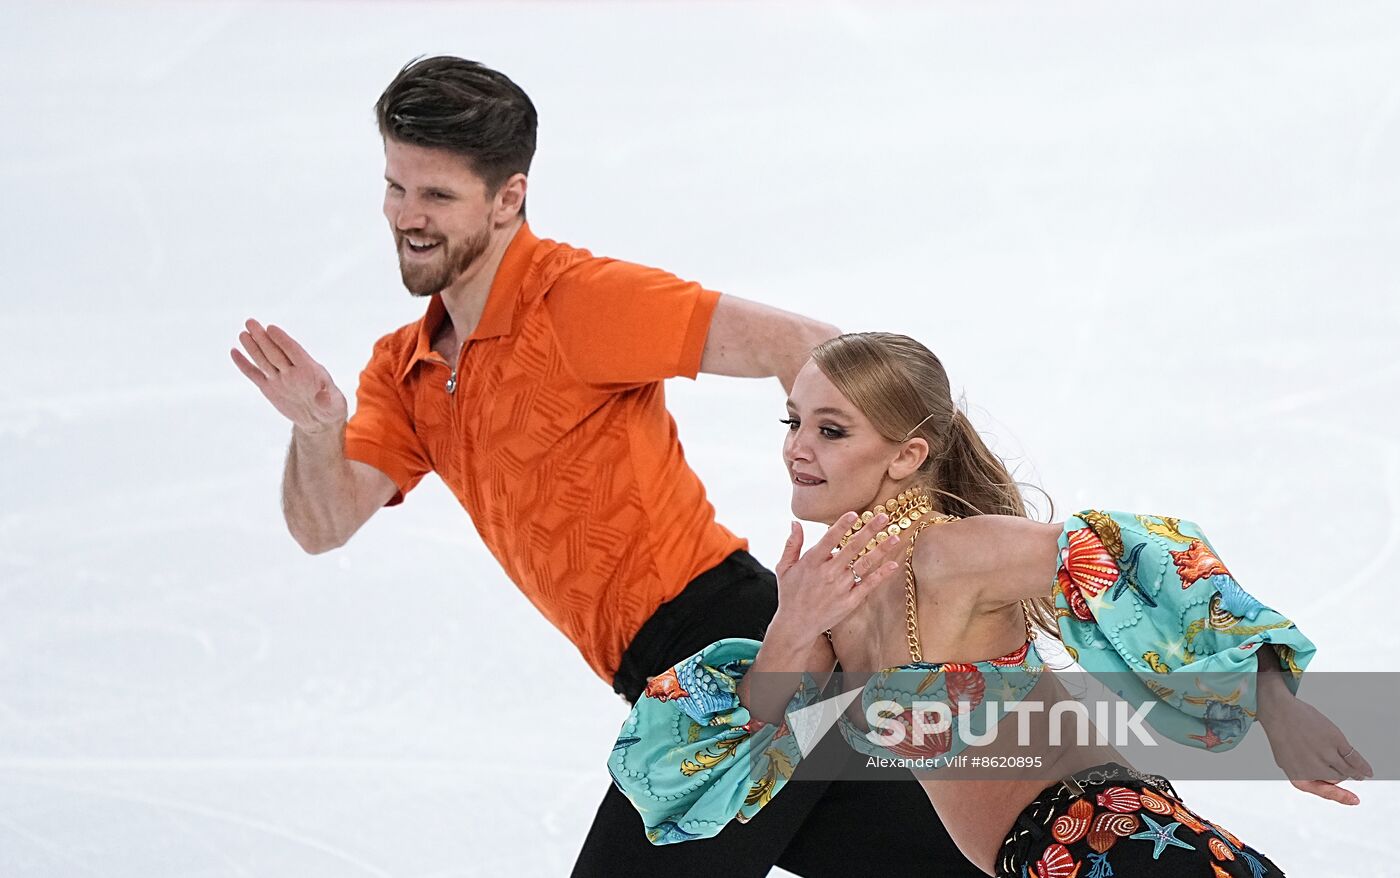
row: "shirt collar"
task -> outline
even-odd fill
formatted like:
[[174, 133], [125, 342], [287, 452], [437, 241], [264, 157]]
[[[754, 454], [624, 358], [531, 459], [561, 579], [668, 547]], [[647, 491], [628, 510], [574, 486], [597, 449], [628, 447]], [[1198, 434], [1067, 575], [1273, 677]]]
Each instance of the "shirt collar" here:
[[[496, 271], [481, 318], [466, 343], [484, 339], [509, 335], [514, 330], [514, 321], [523, 282], [533, 260], [535, 246], [540, 241], [523, 221], [508, 246]], [[430, 297], [426, 312], [418, 323], [416, 345], [412, 355], [397, 377], [403, 382], [417, 363], [429, 357], [432, 352], [432, 339], [447, 314], [439, 293]]]

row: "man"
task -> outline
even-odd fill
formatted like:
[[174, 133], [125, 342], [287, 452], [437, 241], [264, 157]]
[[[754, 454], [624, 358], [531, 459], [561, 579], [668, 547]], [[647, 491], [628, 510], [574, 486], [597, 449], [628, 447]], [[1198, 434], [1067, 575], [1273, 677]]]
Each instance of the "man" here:
[[[787, 389], [814, 344], [837, 333], [831, 326], [682, 281], [665, 272], [609, 259], [535, 236], [525, 221], [527, 177], [535, 146], [536, 112], [527, 95], [504, 75], [474, 62], [438, 56], [409, 63], [375, 105], [386, 158], [384, 211], [396, 243], [403, 282], [413, 295], [430, 297], [425, 317], [381, 338], [360, 377], [354, 418], [326, 370], [283, 330], [248, 320], [233, 361], [294, 426], [283, 483], [285, 519], [298, 544], [314, 554], [342, 546], [380, 507], [397, 504], [431, 470], [440, 476], [464, 506], [487, 547], [534, 605], [577, 646], [585, 661], [630, 702], [638, 697], [648, 678], [722, 636], [760, 637], [776, 606], [775, 578], [746, 552], [747, 544], [716, 522], [702, 485], [685, 462], [663, 395], [663, 379], [700, 373], [778, 378]], [[947, 874], [975, 874], [940, 830], [926, 799], [914, 783], [795, 783], [752, 823], [695, 846], [652, 847], [630, 802], [610, 786], [574, 871], [576, 875], [667, 874], [765, 875], [775, 862], [803, 875], [928, 871], [929, 864], [947, 865]]]

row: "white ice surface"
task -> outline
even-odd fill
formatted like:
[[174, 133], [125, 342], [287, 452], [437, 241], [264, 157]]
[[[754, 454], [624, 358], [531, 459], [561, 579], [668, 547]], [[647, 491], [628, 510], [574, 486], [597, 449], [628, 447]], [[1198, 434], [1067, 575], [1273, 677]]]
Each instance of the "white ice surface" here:
[[[1400, 8], [1388, 3], [490, 4], [327, 2], [292, 4], [0, 4], [0, 480], [9, 501], [0, 513], [0, 874], [7, 876], [445, 876], [566, 874], [608, 781], [603, 761], [625, 708], [504, 578], [441, 483], [430, 480], [335, 553], [309, 558], [284, 533], [277, 492], [288, 427], [231, 365], [227, 352], [246, 316], [287, 326], [349, 392], [375, 338], [421, 312], [402, 290], [379, 208], [381, 158], [369, 108], [398, 66], [416, 54], [451, 51], [506, 69], [533, 96], [543, 118], [529, 204], [535, 231], [855, 328], [894, 328], [922, 338], [944, 357], [978, 424], [1067, 510], [1092, 505], [1171, 512], [1204, 522], [1246, 585], [1288, 610], [1322, 647], [1316, 669], [1360, 669], [1391, 643], [1400, 521], [1400, 294]], [[668, 388], [686, 449], [726, 521], [771, 564], [787, 524], [777, 384], [709, 378]], [[1303, 796], [1282, 783], [1182, 783], [1187, 798], [1300, 876], [1394, 875], [1396, 786], [1368, 782], [1355, 810]]]

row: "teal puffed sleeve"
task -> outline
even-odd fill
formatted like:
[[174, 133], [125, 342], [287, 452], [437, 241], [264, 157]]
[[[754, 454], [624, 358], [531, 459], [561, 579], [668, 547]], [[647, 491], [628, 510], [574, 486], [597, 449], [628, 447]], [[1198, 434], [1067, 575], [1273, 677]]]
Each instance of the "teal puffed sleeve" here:
[[1296, 693], [1299, 679], [1316, 648], [1290, 621], [1243, 590], [1195, 523], [1173, 518], [1088, 509], [1067, 520], [1059, 540], [1060, 558], [1052, 594], [1058, 611], [1060, 634], [1071, 656], [1092, 675], [1112, 674], [1123, 698], [1137, 706], [1154, 700], [1172, 708], [1165, 712], [1154, 710], [1147, 721], [1155, 730], [1179, 742], [1207, 749], [1230, 749], [1242, 739], [1256, 712], [1255, 679], [1260, 645], [1272, 644], [1288, 687]]
[[970, 741], [979, 741], [1005, 717], [1004, 712], [1028, 697], [1039, 681], [1044, 662], [1029, 641], [1015, 651], [996, 659], [968, 663], [952, 662], [939, 663], [917, 662], [882, 670], [871, 677], [861, 689], [862, 709], [872, 729], [859, 730], [843, 714], [838, 725], [851, 748], [867, 756], [898, 759], [903, 766], [926, 773], [952, 765]]
[[[651, 843], [665, 844], [715, 836], [731, 819], [746, 823], [788, 782], [803, 753], [786, 721], [778, 726], [753, 719], [739, 700], [735, 689], [757, 656], [759, 641], [727, 638], [713, 644], [651, 680], [624, 723], [607, 765], [615, 783], [641, 813]], [[789, 712], [816, 701], [817, 693], [811, 677], [807, 676], [789, 704]]]

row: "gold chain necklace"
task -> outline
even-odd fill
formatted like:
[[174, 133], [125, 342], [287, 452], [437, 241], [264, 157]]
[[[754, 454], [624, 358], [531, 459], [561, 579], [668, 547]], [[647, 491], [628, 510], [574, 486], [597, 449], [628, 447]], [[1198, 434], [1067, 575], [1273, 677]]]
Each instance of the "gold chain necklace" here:
[[915, 662], [922, 662], [918, 625], [916, 585], [912, 561], [918, 535], [928, 526], [958, 520], [956, 515], [944, 515], [934, 519], [927, 519], [911, 532], [905, 559], [906, 587], [906, 629], [911, 659]]
[[[942, 515], [932, 517], [933, 510], [931, 498], [922, 488], [912, 488], [900, 493], [896, 497], [861, 514], [854, 526], [847, 531], [840, 541], [840, 548], [844, 548], [853, 538], [863, 535], [862, 531], [876, 515], [885, 514], [889, 517], [889, 522], [882, 530], [875, 532], [851, 563], [863, 556], [891, 537], [914, 526], [915, 537], [926, 525], [954, 520], [958, 516]], [[918, 654], [916, 611], [909, 602], [912, 598], [912, 570], [908, 559], [912, 557], [912, 541], [906, 559], [906, 566], [908, 615], [910, 620], [911, 642], [913, 653]], [[829, 629], [825, 634], [829, 641], [833, 638]], [[834, 555], [839, 548], [832, 551]]]
[[[957, 515], [943, 515], [935, 518], [925, 519], [910, 535], [905, 561], [906, 583], [906, 629], [911, 659], [915, 662], [923, 662], [918, 629], [917, 598], [916, 583], [912, 562], [917, 538], [924, 528], [933, 524], [940, 524], [959, 519]], [[1034, 641], [1034, 629], [1027, 601], [1021, 600], [1020, 604], [1025, 624], [1026, 642]]]

